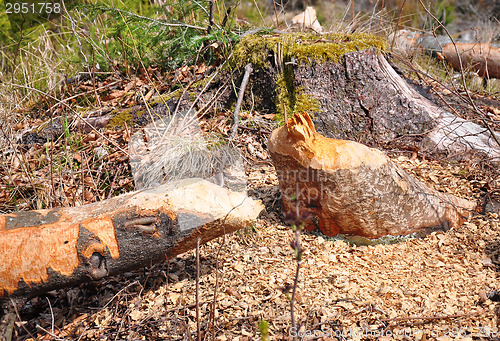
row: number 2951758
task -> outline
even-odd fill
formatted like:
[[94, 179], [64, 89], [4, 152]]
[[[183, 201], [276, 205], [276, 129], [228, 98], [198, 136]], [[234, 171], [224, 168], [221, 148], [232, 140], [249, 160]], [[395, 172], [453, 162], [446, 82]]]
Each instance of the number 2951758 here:
[[59, 14], [62, 12], [62, 8], [61, 3], [53, 2], [17, 2], [13, 3], [9, 2], [5, 2], [5, 8], [7, 14], [50, 14], [52, 13]]

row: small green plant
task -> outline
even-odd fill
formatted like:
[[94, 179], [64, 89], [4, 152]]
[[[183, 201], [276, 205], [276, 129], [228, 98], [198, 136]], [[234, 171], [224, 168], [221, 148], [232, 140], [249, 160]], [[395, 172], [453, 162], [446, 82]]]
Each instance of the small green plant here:
[[259, 326], [260, 336], [261, 341], [268, 341], [269, 339], [269, 323], [264, 319], [259, 322]]
[[[94, 44], [98, 62], [109, 67], [117, 63], [126, 68], [138, 69], [150, 65], [158, 66], [165, 70], [172, 70], [183, 65], [192, 64], [196, 61], [203, 60], [210, 64], [219, 58], [218, 53], [224, 54], [228, 52], [228, 47], [237, 36], [219, 25], [213, 23], [209, 13], [214, 12], [217, 18], [223, 21], [224, 17], [218, 13], [224, 12], [224, 2], [219, 0], [214, 2], [180, 1], [175, 0], [169, 6], [153, 7], [149, 10], [149, 15], [142, 15], [127, 9], [102, 5], [85, 5], [78, 8], [93, 21], [101, 19], [106, 28], [107, 41], [103, 45], [97, 35], [90, 33], [90, 38]], [[209, 6], [215, 6], [215, 10], [210, 10]]]

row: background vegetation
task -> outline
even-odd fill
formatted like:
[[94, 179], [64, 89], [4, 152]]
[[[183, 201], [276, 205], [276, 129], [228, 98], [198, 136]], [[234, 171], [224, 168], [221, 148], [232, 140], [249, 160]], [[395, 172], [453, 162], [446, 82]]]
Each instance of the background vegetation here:
[[[84, 137], [70, 131], [82, 115], [102, 108], [100, 100], [110, 92], [98, 94], [95, 89], [114, 81], [131, 82], [138, 77], [152, 86], [156, 95], [182, 88], [179, 78], [191, 67], [205, 72], [224, 63], [233, 54], [233, 48], [245, 32], [258, 28], [285, 30], [290, 29], [291, 18], [308, 5], [316, 6], [319, 20], [325, 30], [336, 33], [370, 32], [386, 39], [397, 27], [412, 27], [417, 30], [431, 30], [438, 26], [423, 9], [419, 0], [356, 1], [352, 2], [321, 0], [310, 1], [294, 0], [287, 1], [273, 0], [190, 0], [99, 0], [71, 1], [59, 2], [62, 12], [20, 15], [6, 13], [7, 7], [17, 1], [7, 0], [0, 4], [0, 149], [4, 150], [4, 166], [0, 171], [4, 175], [6, 195], [10, 197], [5, 211], [15, 209], [21, 200], [30, 202], [26, 208], [37, 208], [68, 204], [68, 200], [50, 201], [56, 186], [48, 194], [45, 182], [53, 182], [57, 173], [62, 180], [72, 172], [82, 172], [83, 165], [73, 161], [69, 152], [79, 152], [85, 149]], [[473, 28], [482, 41], [493, 41], [498, 34], [499, 2], [486, 0], [475, 2], [470, 1], [438, 0], [424, 3], [429, 5], [434, 14], [456, 34], [466, 28]], [[45, 161], [38, 160], [35, 166], [21, 155], [15, 146], [28, 131], [46, 129], [55, 118], [60, 122], [63, 130], [61, 150], [57, 151], [49, 145], [45, 146]], [[425, 56], [413, 56], [416, 64], [438, 79], [457, 83], [450, 68]], [[109, 183], [114, 176], [113, 169], [98, 175], [94, 182], [102, 185], [100, 198], [107, 198], [112, 187]], [[26, 179], [20, 183], [9, 174], [13, 159], [23, 169]], [[496, 90], [481, 80], [474, 83], [468, 80], [475, 90], [494, 94]], [[73, 94], [74, 87], [83, 81], [90, 81], [90, 90], [84, 93]], [[39, 182], [34, 181], [30, 172], [46, 170]], [[104, 163], [105, 159], [95, 156], [96, 162]], [[53, 156], [63, 151], [65, 155]]]

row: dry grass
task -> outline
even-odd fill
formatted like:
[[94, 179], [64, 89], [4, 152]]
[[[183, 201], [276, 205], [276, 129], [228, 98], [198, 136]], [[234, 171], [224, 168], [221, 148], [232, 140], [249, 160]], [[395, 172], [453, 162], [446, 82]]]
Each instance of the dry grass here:
[[225, 141], [222, 137], [212, 133], [203, 134], [199, 125], [199, 120], [193, 110], [176, 114], [172, 118], [154, 122], [133, 135], [129, 144], [132, 171], [136, 184], [137, 189], [150, 187], [162, 183], [168, 182], [172, 180], [196, 177], [209, 179], [225, 171], [233, 166], [242, 167], [239, 153]]

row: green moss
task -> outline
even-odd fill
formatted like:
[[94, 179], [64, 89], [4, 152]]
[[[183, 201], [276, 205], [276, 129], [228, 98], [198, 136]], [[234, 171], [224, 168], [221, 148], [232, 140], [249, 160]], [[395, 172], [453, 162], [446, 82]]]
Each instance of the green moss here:
[[132, 119], [131, 110], [126, 110], [122, 112], [113, 117], [108, 124], [107, 128], [123, 127], [125, 123], [131, 123]]
[[196, 81], [192, 84], [191, 88], [195, 89], [199, 88], [203, 88], [204, 87], [210, 82], [211, 78], [210, 76], [206, 77], [203, 77], [200, 79]]
[[302, 87], [296, 87], [294, 83], [294, 72], [292, 64], [287, 63], [288, 60], [283, 60], [285, 61], [283, 69], [283, 73], [278, 76], [276, 82], [277, 99], [276, 104], [277, 111], [276, 120], [281, 123], [284, 123], [285, 113], [285, 109], [286, 107], [287, 116], [291, 117], [297, 113], [300, 113], [305, 111], [310, 113], [321, 111], [321, 109], [319, 101], [311, 96], [305, 93]]
[[165, 104], [172, 99], [179, 99], [183, 93], [183, 89], [178, 89], [176, 90], [166, 94], [162, 94], [154, 98], [148, 105], [152, 106], [156, 104]]
[[339, 62], [344, 54], [373, 47], [382, 50], [387, 49], [387, 42], [383, 38], [370, 34], [363, 33], [351, 34], [338, 34], [334, 33], [321, 35], [308, 33], [291, 33], [278, 35], [263, 34], [249, 35], [243, 38], [235, 47], [231, 61], [232, 66], [241, 68], [248, 63], [252, 63], [255, 68], [264, 68], [271, 50], [277, 57], [278, 61], [282, 68], [282, 74], [278, 75], [276, 82], [277, 99], [276, 104], [277, 112], [276, 119], [280, 122], [284, 122], [284, 113], [286, 108], [287, 116], [291, 117], [295, 114], [305, 111], [310, 113], [321, 111], [320, 101], [305, 93], [303, 89], [294, 86], [294, 66], [298, 63], [324, 62], [328, 61]]
[[284, 72], [284, 74], [280, 75], [276, 81], [277, 87], [277, 101], [276, 105], [277, 111], [276, 120], [281, 123], [284, 123], [284, 111], [286, 106], [287, 117], [291, 117], [297, 113], [308, 112], [308, 113], [321, 111], [321, 107], [319, 101], [306, 93], [305, 93], [301, 87], [295, 87], [293, 83], [293, 72]]
[[367, 49], [373, 47], [382, 50], [387, 49], [387, 43], [384, 38], [370, 34], [364, 33], [347, 34], [333, 33], [321, 35], [308, 33], [290, 33], [292, 34], [272, 35], [249, 35], [243, 38], [237, 45], [233, 53], [232, 64], [237, 67], [242, 67], [248, 63], [252, 63], [255, 68], [263, 67], [268, 57], [268, 51], [272, 51], [277, 55], [282, 55], [294, 60], [307, 62], [316, 61], [321, 62], [330, 61], [339, 62], [341, 57], [347, 53]]

